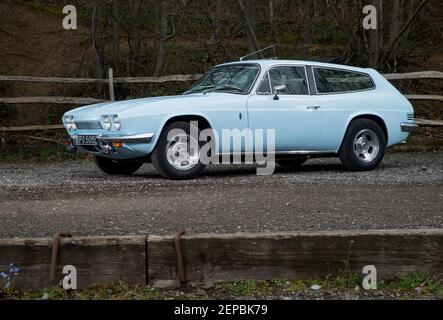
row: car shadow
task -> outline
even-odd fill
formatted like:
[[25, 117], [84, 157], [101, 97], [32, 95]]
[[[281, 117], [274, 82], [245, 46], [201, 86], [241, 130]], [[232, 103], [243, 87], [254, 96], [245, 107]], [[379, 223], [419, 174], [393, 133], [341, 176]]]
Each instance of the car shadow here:
[[[348, 172], [344, 166], [340, 164], [308, 164], [298, 167], [294, 168], [278, 166], [278, 164], [275, 168], [274, 174], [288, 174], [324, 172]], [[253, 175], [257, 175], [257, 165], [251, 165], [249, 166], [243, 165], [240, 167], [233, 167], [229, 165], [224, 166], [220, 166], [216, 169], [212, 169], [210, 168], [204, 171], [201, 177], [221, 177], [221, 178], [242, 176]]]

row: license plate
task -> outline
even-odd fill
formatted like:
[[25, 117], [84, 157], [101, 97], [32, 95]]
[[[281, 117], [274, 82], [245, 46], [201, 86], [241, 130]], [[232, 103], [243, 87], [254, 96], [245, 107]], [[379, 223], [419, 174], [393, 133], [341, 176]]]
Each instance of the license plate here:
[[72, 136], [72, 138], [74, 142], [75, 145], [97, 145], [97, 136], [95, 135], [79, 135], [75, 136]]

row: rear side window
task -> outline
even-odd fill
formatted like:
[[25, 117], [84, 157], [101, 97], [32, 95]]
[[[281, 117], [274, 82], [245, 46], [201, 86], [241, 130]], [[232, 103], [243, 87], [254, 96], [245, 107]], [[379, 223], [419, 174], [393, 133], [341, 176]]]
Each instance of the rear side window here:
[[321, 68], [314, 68], [314, 76], [318, 94], [332, 93], [336, 93], [356, 91], [369, 90], [374, 88], [374, 84], [372, 80], [368, 75], [361, 73], [341, 70]]

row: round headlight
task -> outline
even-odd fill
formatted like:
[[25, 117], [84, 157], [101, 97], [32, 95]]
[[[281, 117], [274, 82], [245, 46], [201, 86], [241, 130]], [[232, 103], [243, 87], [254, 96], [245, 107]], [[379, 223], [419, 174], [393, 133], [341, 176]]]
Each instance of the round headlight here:
[[105, 116], [103, 119], [103, 123], [104, 129], [109, 130], [111, 129], [111, 120], [109, 116]]
[[119, 119], [117, 115], [113, 118], [114, 127], [116, 130], [120, 130], [121, 128], [121, 124]]
[[66, 126], [67, 130], [75, 130], [77, 129], [74, 121], [74, 117], [72, 116], [68, 116], [65, 118]]

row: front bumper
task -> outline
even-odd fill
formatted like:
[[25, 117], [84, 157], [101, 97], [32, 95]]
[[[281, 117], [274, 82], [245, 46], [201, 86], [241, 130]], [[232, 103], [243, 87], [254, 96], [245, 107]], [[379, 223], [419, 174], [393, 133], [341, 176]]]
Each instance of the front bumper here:
[[128, 159], [142, 157], [148, 155], [151, 148], [150, 144], [153, 142], [154, 137], [154, 133], [146, 133], [148, 134], [124, 135], [107, 135], [101, 134], [97, 135], [96, 140], [97, 143], [88, 145], [76, 144], [77, 138], [80, 134], [74, 134], [70, 136], [71, 146], [67, 147], [68, 151], [78, 151], [90, 153], [96, 155], [105, 156], [116, 159]]
[[401, 131], [404, 132], [420, 132], [420, 126], [418, 124], [412, 123], [401, 123]]
[[146, 133], [148, 134], [128, 135], [98, 135], [97, 139], [99, 143], [102, 142], [113, 143], [111, 142], [118, 141], [130, 143], [151, 143], [153, 139], [154, 135], [153, 133]]

